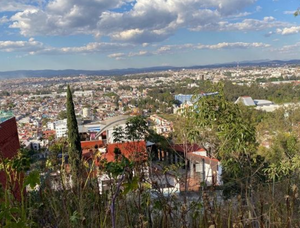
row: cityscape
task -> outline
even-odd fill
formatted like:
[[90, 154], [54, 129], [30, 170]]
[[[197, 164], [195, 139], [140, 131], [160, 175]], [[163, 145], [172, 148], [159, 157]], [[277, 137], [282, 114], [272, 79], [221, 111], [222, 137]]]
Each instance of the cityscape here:
[[80, 228], [90, 227], [113, 228], [265, 228], [300, 227], [300, 201], [300, 111], [299, 4], [291, 0], [264, 1], [260, 0], [189, 0], [185, 1], [167, 0], [115, 0], [111, 1], [101, 0], [80, 1], [76, 0], [14, 0], [0, 2], [0, 227], [7, 228]]

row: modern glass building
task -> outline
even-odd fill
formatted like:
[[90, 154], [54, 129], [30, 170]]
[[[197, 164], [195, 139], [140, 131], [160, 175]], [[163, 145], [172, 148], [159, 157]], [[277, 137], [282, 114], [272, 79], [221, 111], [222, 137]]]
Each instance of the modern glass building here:
[[181, 103], [179, 104], [190, 103], [196, 102], [199, 98], [206, 96], [211, 96], [218, 95], [218, 92], [214, 92], [212, 93], [202, 93], [198, 95], [186, 94], [185, 95], [183, 94], [175, 95], [175, 100], [177, 100]]

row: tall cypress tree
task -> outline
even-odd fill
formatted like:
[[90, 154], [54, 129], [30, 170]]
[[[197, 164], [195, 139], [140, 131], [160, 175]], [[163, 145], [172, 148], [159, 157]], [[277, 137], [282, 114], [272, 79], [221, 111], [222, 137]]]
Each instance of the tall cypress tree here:
[[71, 91], [70, 86], [68, 86], [67, 93], [67, 120], [68, 136], [69, 148], [68, 146], [69, 163], [71, 166], [73, 183], [75, 184], [77, 178], [79, 173], [79, 169], [82, 156], [82, 152], [78, 127], [77, 121], [75, 113], [73, 100]]

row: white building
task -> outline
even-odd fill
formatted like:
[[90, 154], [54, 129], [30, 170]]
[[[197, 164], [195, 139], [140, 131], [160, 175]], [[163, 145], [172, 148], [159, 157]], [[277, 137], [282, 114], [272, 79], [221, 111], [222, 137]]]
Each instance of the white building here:
[[[117, 117], [108, 118], [108, 119], [104, 121], [105, 125], [101, 131], [97, 133], [96, 138], [101, 140], [105, 140], [107, 144], [113, 144], [114, 142], [113, 132], [115, 131], [115, 128], [120, 127], [121, 127], [124, 129], [129, 118], [129, 116], [115, 116]], [[103, 133], [105, 133], [105, 136], [103, 136]]]
[[74, 92], [74, 96], [79, 97], [86, 97], [93, 96], [93, 91], [91, 90], [87, 91], [76, 91]]
[[187, 153], [187, 159], [189, 160], [190, 166], [190, 177], [193, 178], [197, 178], [200, 183], [204, 183], [208, 186], [217, 185], [222, 185], [222, 178], [221, 180], [222, 172], [222, 167], [220, 161], [216, 159], [208, 157], [207, 153], [204, 149], [200, 149], [202, 150], [191, 152], [192, 153]]
[[66, 137], [67, 135], [67, 119], [63, 119], [65, 120], [60, 120], [55, 122], [54, 125], [55, 123], [56, 137], [57, 138]]
[[55, 122], [48, 122], [47, 125], [47, 129], [51, 130], [55, 130]]
[[84, 109], [83, 107], [83, 117], [86, 118], [90, 118], [91, 117], [91, 113], [90, 108], [85, 107]]
[[256, 106], [258, 107], [275, 105], [274, 104], [272, 101], [259, 99], [252, 99], [252, 97], [248, 96], [241, 96], [243, 97], [239, 97], [235, 102], [235, 104], [242, 104], [246, 106]]

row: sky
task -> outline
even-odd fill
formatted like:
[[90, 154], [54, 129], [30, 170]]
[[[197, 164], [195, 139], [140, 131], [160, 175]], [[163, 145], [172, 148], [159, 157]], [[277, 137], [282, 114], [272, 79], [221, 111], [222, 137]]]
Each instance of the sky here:
[[292, 14], [300, 7], [300, 0], [0, 0], [0, 71], [20, 70], [71, 69], [99, 70], [106, 69], [137, 68], [157, 66], [186, 66], [257, 60], [279, 60], [300, 59], [300, 16], [296, 17]]

